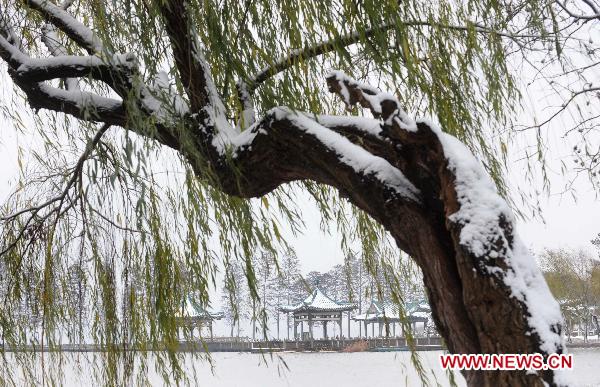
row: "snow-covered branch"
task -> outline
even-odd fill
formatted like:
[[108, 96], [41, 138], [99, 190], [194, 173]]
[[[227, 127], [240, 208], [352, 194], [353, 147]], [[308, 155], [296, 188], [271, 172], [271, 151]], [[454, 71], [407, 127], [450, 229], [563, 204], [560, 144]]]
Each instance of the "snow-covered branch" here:
[[49, 58], [30, 58], [24, 61], [15, 71], [15, 75], [26, 79], [33, 82], [40, 82], [60, 78], [67, 78], [90, 77], [94, 79], [102, 81], [110, 85], [115, 85], [115, 82], [128, 82], [132, 74], [132, 70], [134, 66], [133, 57], [128, 57], [123, 61], [116, 63], [108, 62], [98, 57], [94, 56], [80, 57], [82, 56], [56, 56]]
[[93, 31], [70, 15], [65, 9], [54, 4], [47, 0], [25, 0], [26, 4], [33, 9], [41, 13], [48, 21], [59, 29], [80, 46], [89, 52], [90, 54], [103, 52], [103, 44]]
[[[109, 86], [124, 100], [129, 99], [141, 114], [156, 117], [161, 125], [166, 124], [170, 125], [179, 120], [188, 110], [187, 104], [168, 85], [168, 80], [154, 84], [146, 85], [138, 71], [136, 57], [131, 54], [116, 54], [101, 51], [102, 46], [89, 29], [83, 26], [63, 10], [70, 4], [65, 2], [61, 8], [45, 2], [34, 1], [27, 3], [55, 24], [47, 23], [43, 27], [42, 40], [53, 57], [47, 58], [31, 58], [4, 37], [0, 35], [0, 57], [8, 63], [10, 72], [16, 83], [28, 94], [40, 93], [29, 98], [31, 105], [37, 108], [45, 108], [71, 114], [81, 119], [96, 121], [100, 120], [115, 125], [126, 125], [124, 102], [90, 93], [80, 91], [76, 78], [84, 77], [105, 83]], [[85, 41], [95, 54], [88, 56], [78, 56], [68, 55], [57, 34], [56, 27], [60, 28], [69, 37], [80, 41]], [[65, 79], [66, 90], [62, 90], [43, 83], [55, 79]], [[173, 147], [176, 143], [171, 134], [163, 133], [168, 145]], [[70, 31], [63, 27], [68, 26]]]
[[390, 125], [399, 125], [402, 129], [411, 130], [416, 130], [415, 122], [402, 110], [396, 97], [390, 93], [383, 92], [369, 85], [358, 82], [339, 71], [335, 71], [326, 76], [330, 91], [339, 95], [348, 108], [358, 104], [364, 108], [369, 109], [376, 118], [382, 118], [385, 124]]
[[593, 20], [595, 19], [600, 20], [600, 12], [593, 2], [587, 0], [583, 0], [590, 8], [593, 13], [591, 14], [580, 14], [573, 11], [564, 3], [559, 0], [555, 1], [567, 14], [573, 18], [583, 20]]
[[[380, 117], [389, 129], [384, 133], [396, 140], [401, 140], [400, 146], [415, 148], [424, 147], [424, 154], [429, 153], [428, 162], [431, 171], [439, 175], [440, 186], [445, 187], [439, 194], [444, 205], [451, 232], [455, 233], [456, 250], [472, 259], [476, 270], [484, 276], [491, 276], [508, 288], [515, 299], [522, 303], [532, 332], [536, 337], [540, 349], [546, 353], [560, 352], [565, 346], [560, 333], [562, 318], [558, 305], [554, 300], [534, 259], [515, 234], [515, 220], [512, 211], [506, 202], [498, 193], [495, 185], [469, 149], [454, 137], [445, 133], [433, 123], [426, 120], [411, 120], [400, 108], [397, 100], [394, 96], [358, 82], [339, 72], [333, 72], [327, 78], [330, 90], [340, 95], [348, 106], [360, 105], [371, 110], [376, 117]], [[432, 155], [439, 152], [439, 156]]]
[[242, 113], [239, 121], [237, 124], [237, 128], [241, 129], [245, 129], [252, 125], [256, 120], [255, 115], [254, 104], [251, 92], [248, 88], [248, 86], [244, 81], [239, 81], [236, 86], [237, 95], [242, 107]]
[[93, 65], [102, 65], [101, 61], [97, 58], [59, 57], [44, 59], [32, 59], [8, 41], [5, 37], [0, 35], [0, 57], [8, 63], [11, 76], [15, 81], [28, 96], [30, 105], [35, 108], [43, 108], [68, 113], [82, 119], [94, 121], [98, 120], [112, 124], [121, 125], [125, 122], [123, 105], [121, 101], [103, 97], [87, 92], [62, 90], [41, 82], [48, 79], [68, 77], [76, 75], [84, 75], [92, 71]]
[[[63, 46], [57, 33], [57, 30], [55, 26], [47, 22], [42, 28], [42, 35], [41, 39], [48, 49], [51, 55], [57, 57], [64, 56], [68, 55], [67, 49]], [[72, 91], [79, 90], [77, 79], [73, 78], [66, 78], [65, 83], [66, 89]]]
[[161, 11], [168, 36], [170, 40], [176, 65], [182, 82], [190, 100], [190, 108], [193, 113], [197, 113], [210, 104], [219, 111], [222, 103], [214, 85], [192, 22], [189, 17], [188, 3], [184, 0], [168, 0], [161, 5]]
[[[288, 120], [305, 133], [314, 137], [338, 156], [340, 163], [349, 166], [355, 170], [358, 175], [372, 176], [384, 186], [406, 199], [416, 202], [420, 202], [419, 191], [404, 175], [400, 170], [381, 157], [372, 154], [359, 145], [353, 143], [347, 138], [333, 130], [322, 125], [317, 121], [303, 114], [286, 109], [278, 108], [274, 112], [276, 118]], [[360, 127], [366, 122], [362, 120], [354, 120], [354, 117], [345, 117], [344, 125]], [[363, 129], [364, 133], [370, 129]]]

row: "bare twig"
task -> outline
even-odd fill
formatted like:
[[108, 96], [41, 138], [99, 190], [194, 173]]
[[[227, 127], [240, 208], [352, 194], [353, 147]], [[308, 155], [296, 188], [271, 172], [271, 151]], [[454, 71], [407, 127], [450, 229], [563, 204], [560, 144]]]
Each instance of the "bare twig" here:
[[[104, 124], [97, 132], [93, 138], [88, 143], [84, 151], [78, 160], [73, 170], [71, 177], [67, 182], [62, 191], [61, 194], [37, 206], [24, 209], [10, 215], [0, 218], [4, 222], [9, 222], [15, 220], [22, 215], [29, 213], [30, 215], [25, 223], [21, 228], [17, 236], [0, 254], [2, 256], [15, 247], [18, 242], [22, 239], [31, 222], [35, 220], [37, 225], [41, 225], [51, 214], [56, 213], [57, 219], [75, 204], [80, 195], [76, 195], [74, 199], [70, 200], [70, 204], [64, 210], [62, 207], [64, 202], [67, 198], [72, 187], [80, 180], [83, 167], [85, 163], [106, 131], [110, 128], [111, 124]], [[47, 213], [41, 219], [36, 219], [38, 213], [44, 209], [55, 203], [59, 204]]]

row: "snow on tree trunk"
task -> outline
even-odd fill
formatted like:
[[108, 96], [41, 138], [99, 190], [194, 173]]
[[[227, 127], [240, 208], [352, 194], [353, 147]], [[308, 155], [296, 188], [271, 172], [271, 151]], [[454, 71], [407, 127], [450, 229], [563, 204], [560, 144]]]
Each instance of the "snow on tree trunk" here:
[[[467, 147], [426, 120], [412, 121], [400, 108], [396, 98], [354, 81], [339, 73], [332, 73], [328, 78], [330, 90], [339, 94], [349, 106], [358, 103], [383, 119], [390, 138], [399, 140], [403, 148], [399, 152], [411, 154], [411, 165], [426, 165], [429, 173], [427, 177], [431, 197], [425, 200], [431, 204], [432, 216], [437, 206], [444, 219], [435, 221], [433, 230], [416, 226], [419, 233], [433, 233], [410, 241], [399, 231], [407, 227], [395, 227], [393, 219], [388, 228], [400, 246], [405, 248], [417, 261], [423, 270], [434, 318], [452, 353], [562, 353], [565, 348], [561, 334], [562, 318], [558, 304], [553, 298], [537, 264], [514, 232], [515, 219], [504, 199], [498, 194], [495, 186]], [[543, 384], [536, 376], [521, 373], [466, 371], [465, 375], [470, 385], [510, 385]], [[563, 383], [550, 373], [544, 373], [543, 378], [558, 384]], [[416, 179], [408, 174], [418, 168], [405, 168], [409, 180], [414, 183]], [[454, 306], [450, 300], [459, 301]]]

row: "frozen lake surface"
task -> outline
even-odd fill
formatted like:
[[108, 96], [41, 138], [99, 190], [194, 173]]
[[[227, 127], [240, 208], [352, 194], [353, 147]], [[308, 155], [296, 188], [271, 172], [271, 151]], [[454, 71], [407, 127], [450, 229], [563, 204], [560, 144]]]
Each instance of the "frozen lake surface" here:
[[[420, 378], [411, 363], [409, 352], [362, 352], [358, 353], [287, 353], [279, 354], [289, 369], [282, 369], [282, 362], [275, 359], [266, 365], [259, 355], [249, 354], [233, 354], [221, 353], [212, 355], [216, 362], [213, 376], [208, 367], [204, 367], [204, 372], [200, 371], [199, 378], [200, 385], [220, 387], [277, 387], [275, 386], [303, 387], [307, 386], [316, 387], [326, 386], [357, 387], [421, 385]], [[573, 349], [574, 359], [574, 371], [568, 371], [576, 386], [600, 386], [600, 349]], [[430, 385], [436, 385], [436, 381], [443, 386], [450, 385], [446, 372], [440, 368], [438, 361], [441, 351], [419, 352], [425, 370], [430, 377]], [[459, 386], [465, 386], [464, 379], [457, 372], [456, 381]]]
[[[190, 377], [194, 378], [192, 368], [195, 368], [195, 381], [190, 385], [216, 387], [323, 387], [327, 386], [354, 387], [417, 386], [421, 385], [419, 377], [411, 363], [409, 352], [361, 352], [357, 353], [279, 353], [264, 357], [258, 354], [242, 353], [213, 353], [214, 367], [211, 372], [210, 364], [199, 359], [186, 358], [186, 369]], [[574, 370], [568, 371], [575, 386], [600, 386], [600, 348], [593, 349], [573, 349], [569, 352], [574, 353]], [[438, 362], [441, 351], [418, 352], [432, 387], [438, 383], [442, 386], [450, 385], [446, 372], [441, 369]], [[67, 360], [62, 369], [62, 380], [57, 384], [68, 386], [88, 386], [94, 384], [90, 378], [92, 371], [80, 362], [81, 371], [69, 365]], [[157, 386], [165, 385], [161, 377], [154, 372], [153, 367], [149, 367], [151, 385]], [[460, 374], [456, 373], [456, 381], [459, 386], [465, 386], [464, 380]], [[78, 354], [66, 354], [70, 356], [81, 358]], [[47, 364], [52, 362], [46, 359]]]

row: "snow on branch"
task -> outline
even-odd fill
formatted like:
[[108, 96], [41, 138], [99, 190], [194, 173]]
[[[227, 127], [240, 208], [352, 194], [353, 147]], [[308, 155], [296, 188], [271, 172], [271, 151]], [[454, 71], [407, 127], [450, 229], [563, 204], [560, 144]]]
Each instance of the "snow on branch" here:
[[364, 176], [372, 176], [378, 180], [384, 185], [402, 197], [418, 203], [420, 202], [420, 192], [404, 175], [400, 170], [392, 165], [385, 159], [372, 154], [360, 146], [351, 142], [350, 140], [332, 130], [325, 127], [306, 115], [294, 112], [287, 109], [280, 108], [275, 111], [276, 118], [289, 120], [306, 133], [312, 135], [332, 151], [336, 153], [340, 162], [351, 167], [358, 173]]
[[[42, 27], [42, 40], [53, 57], [47, 58], [31, 58], [2, 36], [0, 36], [0, 57], [9, 64], [11, 75], [19, 86], [27, 93], [32, 106], [68, 113], [82, 119], [93, 121], [107, 119], [109, 124], [120, 125], [125, 123], [123, 102], [79, 90], [77, 78], [86, 77], [106, 83], [123, 99], [135, 97], [135, 102], [144, 114], [156, 116], [161, 124], [170, 123], [181, 118], [188, 110], [187, 104], [169, 87], [164, 87], [168, 80], [164, 81], [165, 74], [160, 74], [162, 81], [148, 85], [144, 83], [137, 67], [137, 60], [133, 54], [112, 54], [108, 52], [100, 52], [101, 46], [90, 30], [82, 26], [63, 10], [71, 3], [66, 1], [61, 8], [39, 1], [32, 1], [27, 4], [57, 22], [53, 24], [47, 23]], [[94, 47], [95, 54], [88, 56], [70, 56], [60, 41], [55, 26], [67, 25], [71, 30], [76, 32], [77, 39], [87, 41], [89, 47]], [[62, 90], [43, 83], [55, 79], [65, 79], [66, 90]], [[72, 39], [74, 34], [62, 29]]]
[[146, 86], [142, 85], [140, 89], [140, 99], [144, 107], [163, 123], [171, 124], [180, 119], [189, 111], [188, 103], [177, 93], [173, 89], [166, 72], [160, 71], [154, 79]]
[[348, 117], [314, 116], [307, 113], [294, 111], [286, 107], [276, 107], [267, 112], [264, 118], [246, 130], [233, 137], [218, 136], [219, 144], [213, 140], [213, 144], [222, 156], [230, 153], [235, 159], [247, 150], [253, 150], [258, 136], [268, 137], [278, 135], [270, 131], [274, 121], [284, 124], [290, 132], [282, 135], [288, 138], [295, 136], [302, 138], [312, 137], [322, 145], [325, 151], [333, 152], [341, 165], [351, 168], [355, 173], [365, 178], [374, 179], [393, 194], [414, 203], [421, 203], [421, 192], [407, 179], [401, 171], [384, 158], [374, 155], [359, 145], [355, 144], [339, 132], [345, 132], [344, 127], [359, 128], [360, 132], [371, 133], [375, 138], [377, 131], [377, 123], [363, 117]]
[[[42, 28], [42, 35], [41, 39], [48, 49], [51, 55], [56, 57], [69, 55], [66, 49], [61, 43], [55, 26], [47, 22]], [[72, 91], [79, 90], [77, 79], [73, 78], [66, 78], [65, 83], [66, 89]]]
[[[57, 77], [59, 77], [67, 64], [62, 58], [51, 58], [43, 60], [33, 60], [0, 34], [0, 56], [9, 66], [9, 72], [15, 82], [27, 95], [31, 106], [36, 109], [42, 108], [67, 113], [84, 120], [99, 121], [117, 125], [124, 125], [125, 121], [123, 105], [121, 101], [103, 97], [87, 92], [62, 90], [38, 81], [45, 78], [44, 73], [49, 68], [53, 68], [58, 72]], [[73, 66], [68, 67], [69, 71], [73, 71]], [[66, 76], [73, 73], [67, 73], [62, 74]], [[33, 74], [33, 77], [26, 76]]]
[[16, 75], [27, 79], [33, 82], [39, 82], [59, 78], [72, 78], [90, 76], [95, 79], [103, 81], [108, 84], [113, 84], [117, 79], [122, 78], [121, 81], [130, 79], [135, 59], [131, 56], [117, 62], [112, 61], [110, 62], [95, 56], [56, 56], [49, 58], [27, 58], [15, 71]]
[[248, 86], [245, 82], [240, 81], [236, 85], [238, 99], [241, 103], [242, 107], [242, 113], [239, 121], [237, 125], [237, 129], [245, 129], [252, 125], [256, 121], [254, 107], [254, 103], [252, 97], [251, 92], [248, 88]]
[[65, 9], [54, 4], [47, 0], [26, 0], [27, 5], [40, 13], [49, 20], [48, 21], [66, 34], [71, 39], [90, 53], [100, 53], [104, 50], [102, 43], [94, 33], [94, 32], [69, 14]]
[[202, 130], [208, 130], [212, 133], [205, 133], [213, 138], [212, 143], [221, 154], [238, 134], [239, 130], [233, 127], [227, 118], [226, 109], [214, 83], [209, 65], [206, 59], [193, 21], [190, 16], [193, 13], [188, 10], [188, 4], [186, 0], [169, 0], [162, 3], [160, 9], [167, 34], [170, 41], [176, 66], [181, 80], [189, 100], [189, 107], [190, 113], [201, 121]]
[[[49, 58], [30, 58], [11, 37], [7, 24], [3, 21], [0, 27], [0, 57], [9, 65], [9, 73], [16, 85], [24, 91], [32, 109], [46, 109], [67, 114], [86, 121], [103, 122], [112, 125], [127, 127], [126, 109], [122, 100], [104, 97], [93, 93], [80, 90], [75, 77], [86, 77], [106, 83], [122, 98], [134, 98], [133, 104], [137, 106], [142, 114], [156, 117], [159, 128], [157, 136], [166, 146], [176, 147], [178, 142], [168, 130], [167, 126], [180, 119], [188, 110], [187, 103], [170, 88], [166, 74], [160, 74], [161, 79], [148, 86], [143, 82], [139, 73], [135, 56], [128, 54], [110, 54], [105, 52], [89, 56], [78, 56], [64, 55], [66, 51], [59, 42], [54, 27], [47, 24], [44, 29], [42, 38], [53, 56]], [[54, 87], [45, 81], [62, 78], [66, 80], [66, 90]], [[129, 128], [136, 132], [143, 132], [142, 128]]]
[[122, 101], [97, 95], [93, 93], [82, 91], [72, 91], [56, 88], [43, 83], [36, 84], [38, 85], [27, 87], [22, 87], [26, 92], [29, 98], [29, 102], [32, 107], [37, 109], [43, 108], [66, 113], [71, 114], [78, 118], [89, 121], [103, 122], [108, 124], [124, 126], [126, 122], [125, 113]]
[[416, 128], [414, 121], [402, 110], [396, 97], [390, 93], [383, 92], [369, 85], [358, 82], [339, 71], [334, 71], [326, 76], [326, 78], [330, 91], [339, 95], [348, 108], [358, 104], [364, 108], [368, 108], [376, 118], [382, 118], [387, 125], [398, 124], [402, 129], [414, 131]]
[[[19, 49], [19, 45], [12, 44], [12, 39], [10, 40], [6, 38], [3, 34], [0, 34], [0, 57], [7, 62], [10, 67], [16, 68], [22, 64], [27, 60], [27, 56]], [[0, 32], [6, 31], [0, 24]]]

